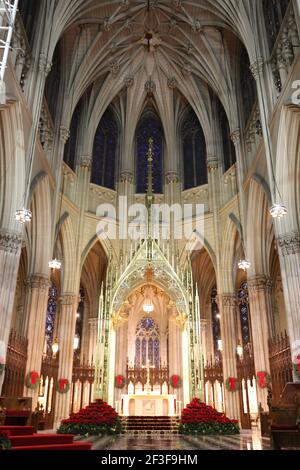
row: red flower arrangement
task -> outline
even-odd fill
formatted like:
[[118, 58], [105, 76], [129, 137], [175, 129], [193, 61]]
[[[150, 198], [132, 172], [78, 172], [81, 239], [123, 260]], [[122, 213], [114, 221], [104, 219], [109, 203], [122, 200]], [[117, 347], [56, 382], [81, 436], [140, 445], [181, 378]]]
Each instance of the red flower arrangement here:
[[123, 389], [125, 387], [126, 381], [125, 377], [122, 375], [117, 375], [115, 378], [115, 387], [119, 389]]
[[228, 435], [239, 434], [240, 431], [238, 421], [227, 418], [224, 414], [219, 412], [212, 407], [202, 403], [197, 397], [183, 410], [179, 428], [179, 433], [187, 435]]
[[173, 375], [170, 379], [170, 385], [175, 389], [177, 389], [181, 387], [182, 386], [182, 382], [181, 377], [177, 375]]
[[71, 414], [69, 419], [63, 420], [58, 431], [59, 434], [94, 435], [119, 434], [121, 428], [118, 414], [114, 409], [102, 400], [97, 400], [96, 402], [77, 412], [79, 413]]
[[271, 382], [271, 377], [269, 373], [265, 371], [261, 371], [257, 373], [257, 375], [258, 387], [261, 389], [266, 389]]
[[39, 373], [35, 371], [32, 371], [28, 373], [26, 377], [26, 385], [28, 389], [34, 390], [38, 389], [40, 384], [40, 377]]

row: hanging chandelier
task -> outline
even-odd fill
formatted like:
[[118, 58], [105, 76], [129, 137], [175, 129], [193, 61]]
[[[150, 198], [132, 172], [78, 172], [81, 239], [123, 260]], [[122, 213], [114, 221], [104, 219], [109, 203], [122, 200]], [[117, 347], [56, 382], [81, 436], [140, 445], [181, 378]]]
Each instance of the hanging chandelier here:
[[287, 207], [284, 204], [280, 203], [279, 204], [275, 204], [271, 207], [270, 212], [271, 216], [275, 219], [279, 219], [279, 220], [287, 215], [288, 213]]
[[55, 270], [60, 270], [62, 265], [61, 261], [60, 261], [55, 258], [56, 259], [51, 260], [49, 263], [49, 268]]
[[245, 272], [249, 270], [251, 267], [251, 262], [249, 260], [243, 259], [239, 261], [238, 266], [239, 269], [245, 271]]
[[23, 226], [26, 222], [27, 223], [31, 222], [32, 218], [32, 212], [29, 210], [24, 208], [20, 210], [17, 210], [15, 213], [15, 220], [22, 224]]

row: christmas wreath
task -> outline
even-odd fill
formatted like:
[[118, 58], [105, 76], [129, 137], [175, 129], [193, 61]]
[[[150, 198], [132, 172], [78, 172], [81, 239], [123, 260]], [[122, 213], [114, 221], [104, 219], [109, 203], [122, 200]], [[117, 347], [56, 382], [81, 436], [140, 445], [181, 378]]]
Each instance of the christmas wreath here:
[[239, 382], [238, 378], [230, 377], [226, 380], [225, 385], [228, 392], [236, 392], [239, 388]]
[[38, 389], [40, 384], [40, 378], [39, 373], [35, 372], [36, 371], [32, 371], [28, 373], [26, 377], [26, 385], [28, 389], [34, 390]]
[[300, 354], [296, 356], [294, 360], [293, 366], [293, 370], [295, 375], [300, 382]]
[[173, 388], [176, 389], [180, 388], [182, 386], [182, 382], [181, 377], [177, 375], [173, 375], [170, 379], [170, 383]]
[[115, 378], [115, 387], [119, 389], [123, 389], [124, 388], [126, 384], [126, 380], [124, 376], [122, 375], [117, 375]]
[[70, 388], [70, 383], [68, 379], [59, 379], [56, 385], [56, 389], [58, 393], [62, 394], [66, 394], [69, 392]]
[[261, 389], [266, 389], [271, 382], [271, 377], [269, 373], [265, 371], [261, 371], [256, 374], [258, 386]]

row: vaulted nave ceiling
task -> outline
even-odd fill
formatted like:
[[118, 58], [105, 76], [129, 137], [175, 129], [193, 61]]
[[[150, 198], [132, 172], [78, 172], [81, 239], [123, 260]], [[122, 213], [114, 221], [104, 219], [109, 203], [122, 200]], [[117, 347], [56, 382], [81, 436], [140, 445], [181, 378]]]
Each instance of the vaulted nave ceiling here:
[[[162, 119], [169, 119], [176, 109], [176, 104], [166, 105], [172, 90], [176, 89], [194, 109], [202, 123], [204, 129], [209, 126], [209, 118], [211, 102], [210, 95], [211, 90], [218, 96], [225, 108], [230, 120], [236, 115], [236, 101], [234, 97], [237, 58], [240, 53], [243, 38], [247, 36], [246, 10], [250, 0], [239, 0], [239, 9], [236, 8], [237, 0], [181, 0], [145, 0], [85, 1], [79, 0], [70, 2], [64, 1], [57, 4], [55, 12], [57, 19], [53, 33], [61, 36], [61, 56], [66, 83], [65, 91], [69, 96], [69, 110], [65, 107], [65, 121], [70, 116], [81, 97], [93, 85], [92, 94], [94, 98], [90, 103], [90, 118], [95, 117], [94, 123], [102, 115], [107, 107], [124, 89], [132, 88], [132, 102], [126, 102], [127, 110], [133, 116], [141, 115], [148, 97], [155, 92], [157, 107]], [[239, 12], [243, 8], [245, 13], [242, 24], [240, 21]], [[257, 0], [251, 0], [253, 9]]]

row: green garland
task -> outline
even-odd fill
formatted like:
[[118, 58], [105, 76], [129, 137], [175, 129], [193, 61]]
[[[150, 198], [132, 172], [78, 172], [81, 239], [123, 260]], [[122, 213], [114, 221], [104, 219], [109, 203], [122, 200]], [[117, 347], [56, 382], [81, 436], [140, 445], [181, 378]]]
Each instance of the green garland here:
[[294, 373], [298, 380], [300, 381], [300, 364], [294, 363], [293, 366]]
[[5, 364], [2, 364], [1, 362], [0, 367], [0, 377], [4, 372], [5, 368]]
[[119, 418], [114, 426], [106, 424], [98, 425], [95, 424], [73, 423], [62, 424], [57, 431], [58, 434], [71, 434], [83, 436], [97, 436], [116, 435], [120, 434], [121, 430], [121, 424]]
[[235, 435], [240, 434], [239, 423], [219, 423], [209, 422], [207, 423], [187, 423], [179, 425], [179, 433], [185, 435], [193, 435], [197, 436], [202, 435]]

